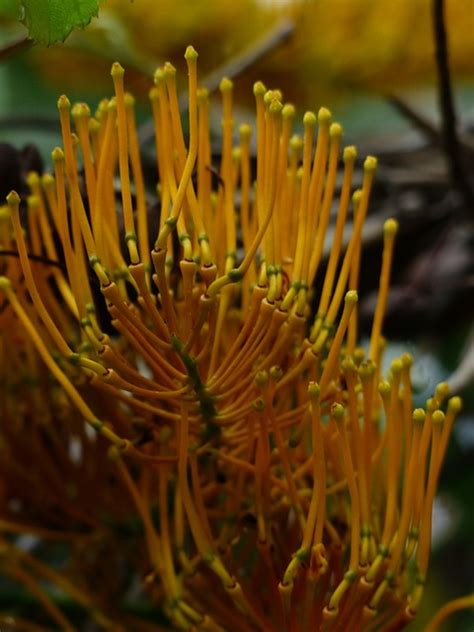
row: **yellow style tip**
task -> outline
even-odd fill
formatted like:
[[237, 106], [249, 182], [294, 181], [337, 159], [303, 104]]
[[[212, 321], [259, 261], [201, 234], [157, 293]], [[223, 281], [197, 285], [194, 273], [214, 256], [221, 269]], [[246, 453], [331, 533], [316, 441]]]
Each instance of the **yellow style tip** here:
[[446, 382], [439, 382], [435, 389], [435, 397], [439, 400], [444, 400], [449, 394], [450, 388], [448, 383]]
[[165, 74], [164, 69], [160, 67], [156, 69], [153, 76], [154, 82], [156, 86], [160, 85], [165, 79]]
[[265, 86], [261, 81], [257, 81], [256, 83], [255, 81], [253, 88], [253, 92], [255, 97], [263, 97], [267, 91]]
[[318, 398], [320, 394], [320, 387], [318, 383], [316, 382], [311, 381], [308, 385], [308, 396], [313, 399], [314, 398]]
[[358, 294], [356, 290], [351, 290], [346, 293], [345, 298], [345, 303], [351, 303], [356, 304], [358, 301]]
[[85, 118], [89, 117], [90, 115], [90, 109], [88, 105], [84, 103], [76, 103], [72, 108], [71, 112], [73, 117], [76, 119], [84, 117]]
[[422, 408], [418, 408], [414, 410], [412, 415], [412, 419], [414, 423], [424, 423], [426, 417], [426, 413], [424, 409]]
[[229, 78], [225, 77], [220, 81], [219, 87], [220, 91], [224, 93], [227, 92], [231, 92], [233, 89], [233, 82]]
[[383, 397], [387, 396], [390, 392], [391, 388], [390, 383], [385, 380], [384, 380], [380, 382], [378, 386], [378, 390], [379, 394]]
[[65, 96], [64, 94], [59, 97], [57, 101], [57, 105], [58, 109], [70, 109], [71, 105], [70, 101], [69, 100], [66, 95]]
[[135, 99], [133, 95], [131, 93], [127, 92], [126, 91], [124, 99], [125, 101], [125, 105], [130, 108], [134, 107], [135, 103]]
[[440, 410], [436, 410], [433, 414], [432, 416], [432, 420], [433, 424], [443, 424], [445, 419], [445, 416], [444, 412]]
[[396, 359], [392, 361], [391, 366], [391, 371], [393, 375], [397, 375], [401, 373], [403, 367], [403, 363], [400, 359]]
[[186, 49], [184, 57], [185, 57], [186, 61], [193, 61], [197, 60], [198, 56], [198, 54], [194, 47], [191, 45], [186, 48]]
[[304, 114], [303, 121], [303, 123], [305, 127], [315, 127], [316, 123], [316, 117], [314, 113], [310, 111], [309, 111]]
[[330, 121], [332, 117], [332, 113], [329, 109], [325, 107], [321, 107], [318, 112], [318, 120], [319, 124], [328, 124]]
[[31, 210], [39, 207], [40, 203], [40, 201], [37, 195], [29, 195], [27, 198], [27, 206], [29, 210]]
[[115, 62], [112, 64], [111, 71], [111, 76], [114, 78], [119, 78], [124, 76], [125, 71], [124, 69], [119, 62]]
[[295, 107], [291, 104], [285, 104], [283, 107], [282, 111], [282, 115], [283, 119], [287, 120], [289, 119], [293, 119], [295, 115]]
[[7, 202], [10, 207], [19, 205], [20, 201], [20, 197], [16, 191], [12, 190], [6, 197]]
[[46, 173], [42, 175], [41, 180], [42, 184], [44, 188], [49, 188], [55, 185], [55, 180], [51, 173]]
[[358, 206], [362, 197], [362, 190], [360, 189], [356, 189], [353, 194], [352, 197], [352, 201], [354, 206]]
[[378, 163], [377, 158], [376, 158], [372, 156], [367, 156], [364, 162], [364, 170], [367, 172], [373, 172], [377, 169], [377, 165]]
[[197, 91], [197, 97], [200, 102], [207, 102], [209, 98], [209, 90], [205, 87], [199, 87]]
[[448, 402], [448, 410], [455, 414], [457, 414], [461, 411], [462, 407], [462, 400], [459, 396], [455, 396], [451, 398], [450, 398]]
[[345, 410], [344, 406], [339, 403], [335, 402], [334, 402], [331, 407], [331, 414], [336, 422], [339, 422], [343, 421], [344, 417]]
[[275, 115], [279, 115], [282, 111], [283, 107], [281, 102], [277, 99], [273, 99], [270, 105], [269, 110], [270, 114]]
[[395, 236], [398, 230], [398, 221], [392, 218], [385, 220], [384, 227], [384, 235], [387, 237], [391, 237]]
[[240, 138], [244, 140], [247, 140], [251, 138], [252, 132], [252, 128], [249, 124], [245, 123], [244, 123], [239, 126], [239, 130]]
[[354, 163], [356, 161], [357, 157], [357, 150], [355, 146], [348, 146], [344, 148], [343, 155], [343, 159], [344, 163], [350, 162]]
[[148, 95], [150, 100], [153, 101], [158, 99], [159, 97], [159, 91], [157, 87], [155, 86], [149, 90], [149, 91]]
[[27, 174], [26, 181], [27, 183], [29, 188], [32, 188], [40, 182], [40, 178], [39, 174], [35, 171], [31, 171]]
[[343, 370], [344, 371], [348, 372], [350, 371], [354, 371], [356, 368], [355, 362], [351, 356], [346, 356], [343, 360], [341, 365]]
[[52, 161], [57, 162], [64, 161], [64, 154], [63, 150], [59, 147], [56, 147], [51, 153]]
[[176, 77], [176, 69], [171, 62], [166, 62], [164, 66], [164, 72], [166, 76]]
[[401, 359], [402, 363], [405, 368], [410, 368], [413, 364], [413, 356], [409, 353], [403, 353], [401, 357]]
[[334, 123], [330, 125], [329, 135], [330, 133], [330, 138], [341, 138], [343, 134], [343, 130], [342, 126], [338, 123]]
[[302, 149], [303, 145], [303, 140], [301, 136], [297, 134], [296, 134], [291, 137], [291, 138], [289, 143], [290, 147], [293, 151], [299, 151]]
[[4, 291], [5, 292], [9, 290], [11, 290], [12, 285], [11, 280], [4, 276], [0, 276], [0, 290]]

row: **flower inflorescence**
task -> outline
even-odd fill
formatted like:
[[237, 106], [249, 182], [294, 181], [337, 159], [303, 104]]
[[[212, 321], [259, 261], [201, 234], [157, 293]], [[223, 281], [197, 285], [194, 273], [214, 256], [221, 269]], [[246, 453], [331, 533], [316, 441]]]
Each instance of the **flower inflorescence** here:
[[[98, 550], [111, 542], [108, 565], [120, 559], [145, 578], [144, 587], [178, 630], [398, 630], [416, 614], [428, 568], [433, 500], [452, 425], [462, 403], [441, 383], [425, 409], [413, 409], [409, 354], [393, 361], [388, 378], [381, 376], [382, 332], [397, 223], [386, 221], [380, 287], [368, 352], [357, 346], [357, 290], [361, 253], [361, 235], [377, 163], [374, 157], [365, 158], [361, 190], [353, 190], [356, 148], [342, 146], [342, 129], [326, 108], [303, 116], [303, 136], [292, 135], [295, 107], [282, 103], [282, 94], [256, 82], [256, 142], [249, 124], [239, 127], [239, 143], [235, 147], [231, 80], [222, 80], [222, 146], [218, 182], [212, 175], [208, 92], [197, 87], [197, 53], [190, 46], [186, 52], [189, 88], [189, 138], [183, 133], [174, 69], [169, 63], [156, 71], [150, 97], [155, 127], [159, 209], [153, 216], [147, 197], [136, 131], [133, 97], [124, 91], [124, 71], [118, 63], [111, 67], [115, 96], [101, 102], [94, 117], [84, 103], [72, 107], [65, 95], [58, 100], [63, 146], [52, 151], [54, 174], [29, 174], [25, 219], [21, 221], [20, 198], [12, 191], [0, 213], [0, 249], [19, 256], [1, 258], [0, 354], [3, 523], [47, 538], [61, 536], [73, 545], [74, 571], [81, 584], [15, 552], [5, 572], [37, 591], [52, 618], [64, 629], [74, 629], [38, 584], [39, 577], [56, 584], [88, 610], [104, 628], [154, 629], [120, 611], [120, 588], [103, 568], [100, 586], [94, 585], [81, 555], [100, 565]], [[131, 551], [123, 531], [133, 515], [143, 526], [139, 545]], [[323, 257], [333, 210], [336, 216], [328, 262]], [[352, 232], [346, 247], [342, 236], [352, 208]], [[315, 296], [315, 278], [322, 279], [322, 291]], [[93, 538], [74, 532], [93, 529]], [[342, 156], [342, 184], [336, 181]]]

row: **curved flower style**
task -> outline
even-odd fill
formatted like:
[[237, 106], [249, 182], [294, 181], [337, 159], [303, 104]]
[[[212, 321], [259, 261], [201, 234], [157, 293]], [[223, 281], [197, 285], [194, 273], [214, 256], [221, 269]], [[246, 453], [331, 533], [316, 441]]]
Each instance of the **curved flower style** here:
[[[256, 181], [252, 183], [251, 127], [241, 125], [239, 146], [233, 147], [232, 81], [222, 80], [222, 148], [218, 179], [212, 178], [207, 92], [197, 88], [197, 54], [191, 46], [185, 52], [189, 75], [189, 140], [186, 146], [176, 94], [175, 70], [169, 63], [157, 71], [150, 95], [155, 125], [160, 213], [148, 207], [138, 147], [132, 97], [125, 92], [121, 65], [111, 67], [116, 96], [101, 103], [94, 118], [85, 104], [71, 105], [64, 95], [58, 102], [64, 148], [52, 151], [54, 174], [29, 174], [30, 191], [23, 219], [18, 195], [12, 191], [0, 215], [0, 246], [3, 250], [0, 316], [2, 518], [5, 531], [30, 531], [42, 539], [61, 538], [69, 544], [70, 569], [61, 573], [4, 540], [10, 554], [4, 571], [31, 589], [63, 630], [75, 629], [38, 581], [54, 582], [107, 629], [160, 630], [123, 606], [131, 578], [140, 576], [151, 601], [159, 604], [176, 629], [238, 632], [300, 630], [399, 630], [417, 613], [429, 560], [432, 503], [451, 428], [461, 404], [441, 383], [425, 409], [413, 410], [409, 354], [393, 361], [388, 379], [381, 377], [382, 330], [397, 223], [386, 221], [380, 287], [368, 353], [357, 346], [357, 293], [362, 231], [376, 166], [375, 157], [365, 158], [361, 190], [352, 191], [356, 148], [344, 148], [341, 184], [337, 184], [343, 130], [326, 109], [304, 115], [304, 137], [292, 136], [294, 106], [281, 104], [282, 94], [256, 83]], [[349, 243], [343, 247], [343, 234], [350, 206], [354, 215]], [[338, 214], [331, 238], [327, 232], [332, 209]], [[326, 264], [322, 249], [329, 238], [333, 244]], [[321, 293], [313, 291], [317, 275], [322, 281]]]

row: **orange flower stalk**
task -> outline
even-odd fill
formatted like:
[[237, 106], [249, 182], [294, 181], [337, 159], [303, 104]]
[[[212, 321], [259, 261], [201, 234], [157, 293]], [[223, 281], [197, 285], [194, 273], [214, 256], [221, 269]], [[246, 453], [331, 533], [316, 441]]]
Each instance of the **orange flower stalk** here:
[[[44, 540], [61, 537], [70, 543], [71, 571], [53, 572], [37, 560], [13, 552], [4, 572], [33, 591], [61, 629], [75, 629], [37, 582], [40, 577], [57, 586], [88, 611], [104, 629], [162, 630], [121, 608], [125, 589], [109, 569], [125, 564], [141, 577], [150, 601], [161, 606], [175, 629], [220, 631], [399, 630], [416, 615], [428, 569], [432, 505], [450, 431], [462, 403], [441, 383], [425, 409], [413, 410], [409, 354], [393, 361], [388, 378], [381, 376], [382, 333], [397, 222], [386, 221], [380, 287], [368, 355], [357, 345], [357, 289], [362, 231], [376, 168], [376, 158], [366, 157], [361, 191], [352, 190], [357, 149], [342, 146], [342, 129], [326, 108], [304, 114], [304, 137], [292, 136], [294, 106], [282, 104], [282, 94], [256, 83], [256, 181], [252, 182], [250, 125], [241, 125], [239, 145], [235, 148], [231, 80], [222, 80], [222, 148], [218, 184], [212, 183], [207, 91], [197, 88], [197, 54], [191, 46], [186, 52], [189, 77], [189, 138], [182, 129], [173, 66], [158, 68], [150, 95], [155, 127], [160, 212], [155, 218], [148, 207], [135, 126], [133, 98], [125, 92], [121, 65], [111, 67], [115, 96], [101, 103], [94, 117], [84, 103], [72, 107], [64, 95], [58, 102], [64, 147], [52, 151], [54, 174], [30, 174], [25, 216], [21, 217], [19, 196], [12, 191], [0, 214], [0, 249], [14, 255], [1, 258], [0, 358], [2, 437], [2, 531], [35, 533]], [[337, 206], [337, 219], [327, 266], [323, 254], [331, 212]], [[343, 233], [351, 207], [354, 219], [348, 247], [343, 247]], [[313, 295], [316, 276], [323, 278], [321, 296]], [[343, 169], [341, 190], [335, 185], [342, 155]], [[138, 519], [139, 529], [128, 533], [124, 526]], [[120, 180], [120, 200], [115, 193], [115, 178]]]

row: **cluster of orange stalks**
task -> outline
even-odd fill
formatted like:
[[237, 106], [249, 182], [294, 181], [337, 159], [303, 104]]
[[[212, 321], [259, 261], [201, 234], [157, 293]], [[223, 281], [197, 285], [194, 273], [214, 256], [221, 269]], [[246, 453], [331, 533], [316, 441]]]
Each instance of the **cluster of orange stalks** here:
[[[235, 147], [231, 80], [222, 80], [222, 147], [218, 183], [212, 175], [207, 91], [197, 85], [197, 54], [191, 46], [186, 52], [189, 77], [189, 139], [183, 131], [172, 65], [158, 69], [150, 96], [156, 132], [157, 188], [161, 211], [154, 218], [147, 200], [137, 138], [133, 98], [124, 91], [122, 66], [112, 66], [115, 95], [101, 103], [94, 117], [83, 103], [72, 107], [64, 95], [58, 102], [64, 147], [52, 151], [53, 173], [28, 175], [30, 195], [24, 202], [13, 191], [0, 211], [0, 515], [2, 572], [31, 592], [61, 631], [76, 629], [56, 601], [50, 587], [65, 594], [106, 630], [154, 631], [165, 628], [123, 607], [133, 577], [176, 629], [237, 632], [369, 631], [402, 629], [417, 613], [428, 568], [433, 500], [452, 425], [462, 403], [441, 383], [424, 409], [413, 410], [409, 354], [393, 361], [388, 376], [381, 375], [382, 330], [397, 223], [386, 221], [379, 293], [368, 352], [357, 346], [357, 296], [362, 232], [376, 167], [375, 157], [364, 160], [362, 189], [353, 191], [356, 148], [341, 147], [342, 129], [326, 108], [304, 114], [304, 136], [292, 135], [294, 106], [282, 104], [282, 94], [256, 83], [256, 173], [252, 166], [252, 129], [243, 124]], [[68, 563], [58, 570], [19, 546], [7, 533], [31, 533], [44, 543], [60, 540], [68, 545]], [[9, 617], [14, 630], [47, 630], [39, 624]], [[336, 213], [329, 259], [324, 258], [331, 213]], [[350, 210], [354, 219], [347, 246], [342, 239]], [[312, 290], [316, 276], [323, 280], [320, 296]], [[342, 154], [342, 182], [336, 183]]]

